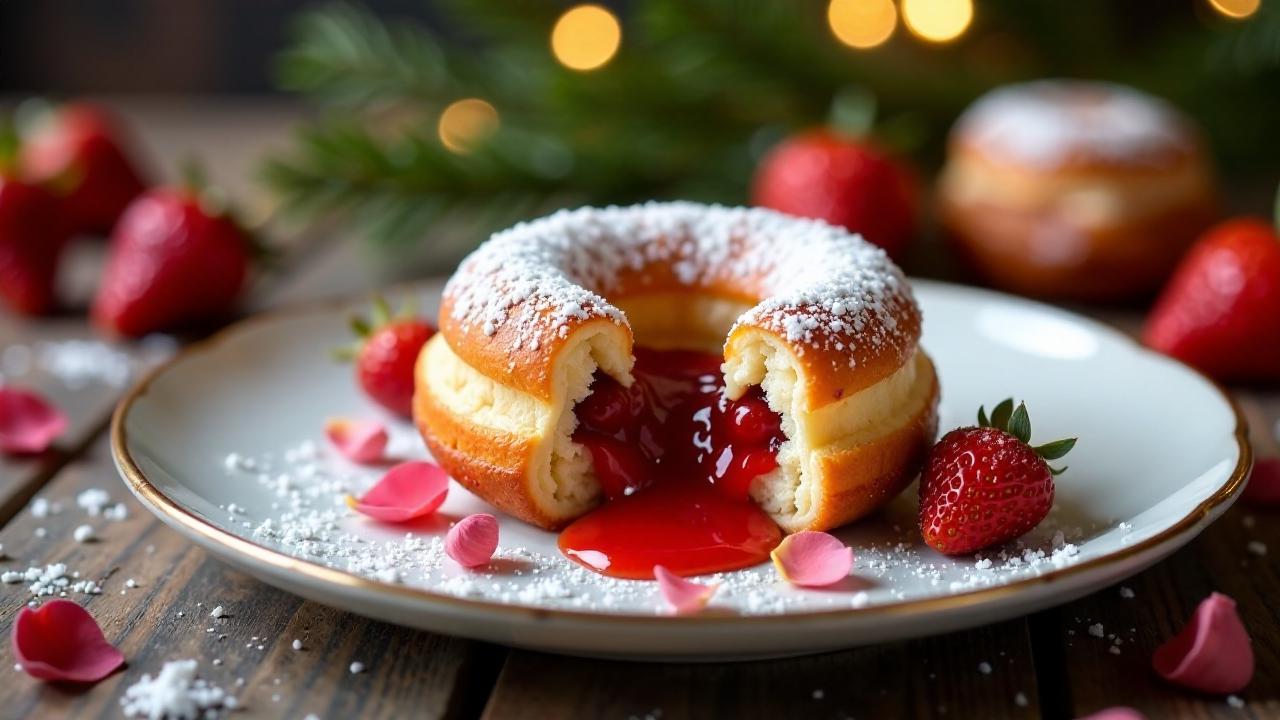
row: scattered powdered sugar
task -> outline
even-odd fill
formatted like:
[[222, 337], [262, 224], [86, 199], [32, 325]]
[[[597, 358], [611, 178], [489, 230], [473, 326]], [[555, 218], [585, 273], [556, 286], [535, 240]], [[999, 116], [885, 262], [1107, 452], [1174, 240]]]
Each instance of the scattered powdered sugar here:
[[0, 582], [7, 584], [26, 584], [31, 595], [36, 598], [57, 595], [64, 598], [69, 592], [93, 595], [98, 595], [102, 593], [101, 587], [97, 581], [80, 579], [79, 571], [70, 572], [64, 563], [52, 563], [44, 567], [32, 566], [23, 571], [7, 571], [0, 574]]
[[161, 336], [149, 336], [136, 345], [133, 355], [103, 341], [76, 339], [37, 342], [29, 345], [11, 343], [0, 352], [0, 379], [21, 377], [39, 373], [58, 379], [69, 389], [81, 389], [91, 384], [98, 384], [122, 389], [141, 371], [162, 361], [174, 352], [176, 345], [174, 339]]
[[1180, 114], [1165, 101], [1128, 87], [1108, 83], [1044, 80], [1000, 87], [979, 99], [957, 120], [955, 132], [958, 137], [990, 152], [1008, 155], [1017, 160], [1052, 169], [1076, 157], [1145, 164], [1167, 162], [1170, 157], [1179, 157], [1189, 145], [1189, 135]]
[[86, 513], [92, 516], [98, 516], [102, 514], [104, 508], [110, 504], [111, 500], [110, 496], [106, 491], [99, 488], [90, 488], [81, 492], [76, 499], [77, 505], [83, 509]]
[[61, 503], [51, 501], [42, 497], [36, 497], [31, 502], [29, 508], [33, 517], [42, 519], [54, 515], [61, 513], [63, 509]]
[[[378, 478], [379, 470], [352, 465], [328, 449], [308, 440], [282, 451], [257, 455], [233, 454], [224, 465], [230, 487], [238, 489], [221, 522], [263, 544], [293, 556], [383, 582], [502, 604], [636, 614], [660, 614], [664, 608], [654, 583], [607, 578], [564, 559], [544, 532], [511, 520], [503, 522], [501, 544], [490, 565], [468, 572], [446, 557], [443, 539], [448, 524], [405, 527], [373, 523], [353, 512], [343, 500], [347, 493], [360, 495]], [[1078, 543], [1101, 529], [1084, 529], [1058, 519], [1056, 510], [1031, 534], [978, 558], [945, 558], [925, 547], [914, 527], [914, 499], [903, 496], [884, 509], [885, 521], [862, 522], [839, 533], [855, 550], [855, 577], [868, 585], [849, 591], [806, 591], [781, 583], [771, 564], [708, 576], [701, 581], [721, 584], [712, 605], [717, 610], [759, 615], [811, 610], [853, 609], [1004, 585], [1071, 565], [1081, 559]], [[409, 460], [426, 454], [411, 427], [391, 426], [390, 454]], [[485, 511], [486, 506], [455, 483], [441, 512], [449, 518]]]
[[152, 720], [197, 720], [201, 718], [217, 718], [220, 710], [233, 710], [239, 706], [236, 698], [228, 694], [221, 688], [197, 677], [198, 663], [193, 659], [167, 662], [156, 677], [146, 674], [136, 683], [127, 688], [120, 702], [126, 717], [140, 717]]
[[897, 317], [919, 312], [904, 276], [883, 251], [843, 229], [816, 220], [802, 219], [759, 208], [735, 208], [686, 202], [650, 203], [632, 206], [567, 210], [499, 232], [464, 261], [445, 289], [445, 307], [467, 343], [500, 343], [502, 357], [511, 356], [513, 374], [530, 356], [511, 352], [524, 347], [536, 348], [568, 333], [573, 324], [602, 317], [624, 325], [627, 318], [603, 296], [617, 289], [620, 276], [640, 276], [638, 283], [665, 282], [655, 267], [669, 265], [678, 284], [696, 288], [751, 282], [768, 298], [737, 320], [783, 334], [802, 354], [806, 347], [832, 349], [852, 355], [858, 346], [886, 344], [900, 353], [914, 346], [915, 339], [898, 326]]

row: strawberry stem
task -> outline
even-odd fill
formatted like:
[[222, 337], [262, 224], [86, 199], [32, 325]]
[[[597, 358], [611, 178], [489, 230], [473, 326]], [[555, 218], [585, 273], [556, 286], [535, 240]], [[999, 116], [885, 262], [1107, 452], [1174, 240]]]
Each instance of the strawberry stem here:
[[0, 120], [0, 173], [6, 174], [16, 169], [20, 140], [16, 125], [11, 117], [3, 116]]
[[389, 305], [384, 297], [378, 295], [373, 298], [372, 319], [374, 327], [381, 327], [390, 323], [392, 319], [392, 312]]
[[[978, 413], [978, 426], [994, 428], [1010, 434], [1025, 444], [1030, 445], [1032, 428], [1028, 410], [1023, 402], [1019, 402], [1015, 409], [1013, 398], [1007, 398], [995, 406], [989, 419], [984, 406], [980, 406]], [[1046, 461], [1060, 459], [1074, 448], [1078, 438], [1066, 438], [1031, 448]], [[1049, 467], [1055, 476], [1061, 473], [1067, 468], [1057, 469]]]
[[182, 182], [182, 187], [195, 197], [203, 194], [208, 184], [208, 178], [206, 170], [203, 164], [198, 158], [191, 156], [182, 161], [179, 169]]
[[869, 90], [859, 85], [849, 85], [838, 91], [832, 101], [828, 121], [830, 129], [839, 135], [852, 139], [858, 139], [868, 136], [873, 128], [877, 113], [877, 100]]

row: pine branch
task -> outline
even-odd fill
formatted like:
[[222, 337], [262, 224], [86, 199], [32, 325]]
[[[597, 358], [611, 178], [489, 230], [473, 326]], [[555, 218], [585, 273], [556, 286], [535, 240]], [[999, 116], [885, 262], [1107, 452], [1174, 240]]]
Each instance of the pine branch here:
[[414, 25], [406, 23], [384, 23], [368, 12], [349, 5], [335, 3], [305, 13], [296, 20], [292, 33], [293, 43], [277, 60], [277, 79], [282, 89], [309, 94], [334, 105], [357, 107], [379, 100], [415, 100], [429, 105], [456, 93], [456, 83], [452, 75], [449, 58], [434, 38]]
[[[970, 35], [942, 49], [915, 41], [902, 28], [886, 45], [870, 53], [846, 49], [831, 36], [822, 13], [825, 1], [649, 0], [625, 5], [623, 45], [615, 58], [600, 70], [582, 74], [558, 65], [548, 48], [548, 34], [565, 5], [557, 0], [442, 0], [453, 31], [447, 39], [411, 22], [380, 19], [358, 7], [336, 3], [305, 14], [297, 21], [292, 46], [279, 58], [279, 84], [318, 102], [325, 114], [301, 131], [292, 153], [269, 160], [262, 175], [288, 208], [305, 215], [342, 211], [379, 241], [402, 242], [421, 237], [433, 224], [449, 218], [472, 217], [475, 236], [556, 205], [619, 203], [671, 197], [744, 203], [754, 165], [774, 141], [798, 129], [823, 123], [837, 98], [860, 95], [875, 98], [877, 139], [920, 160], [939, 161], [950, 121], [979, 93], [1000, 83], [1060, 70], [1118, 78], [1170, 97], [1202, 119], [1227, 163], [1275, 166], [1280, 147], [1269, 140], [1280, 97], [1265, 90], [1280, 81], [1280, 7], [1268, 1], [1255, 19], [1209, 32], [1174, 22], [1141, 34], [1148, 45], [1136, 49], [1122, 26], [1147, 19], [1138, 10], [1106, 0], [1034, 4], [1013, 0], [985, 1]], [[442, 107], [463, 97], [482, 97], [499, 110], [500, 128], [464, 156], [448, 152], [435, 134]], [[991, 61], [979, 45], [988, 37], [1002, 37], [1004, 61]], [[1195, 77], [1189, 68], [1205, 68], [1207, 77]]]

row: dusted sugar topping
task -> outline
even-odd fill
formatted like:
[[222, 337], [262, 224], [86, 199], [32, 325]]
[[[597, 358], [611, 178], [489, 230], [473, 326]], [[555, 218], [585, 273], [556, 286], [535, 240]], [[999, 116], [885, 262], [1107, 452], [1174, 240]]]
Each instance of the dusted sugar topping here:
[[587, 208], [565, 211], [497, 233], [466, 260], [445, 288], [446, 305], [451, 319], [468, 341], [497, 335], [511, 349], [537, 349], [554, 336], [566, 337], [572, 324], [600, 317], [625, 325], [626, 317], [604, 297], [621, 290], [624, 276], [630, 293], [650, 283], [710, 290], [732, 288], [766, 299], [737, 320], [783, 334], [802, 354], [807, 347], [851, 353], [858, 344], [889, 344], [904, 347], [915, 341], [897, 323], [904, 312], [918, 313], [906, 279], [883, 251], [854, 234], [820, 221], [796, 218], [765, 209], [727, 207], [686, 202], [652, 203], [626, 207]]
[[1186, 153], [1192, 143], [1185, 120], [1178, 111], [1163, 100], [1126, 86], [1096, 82], [1046, 80], [1001, 87], [983, 96], [964, 113], [956, 124], [956, 136], [984, 150], [1037, 166], [1056, 167], [1076, 159], [1145, 165], [1164, 165]]

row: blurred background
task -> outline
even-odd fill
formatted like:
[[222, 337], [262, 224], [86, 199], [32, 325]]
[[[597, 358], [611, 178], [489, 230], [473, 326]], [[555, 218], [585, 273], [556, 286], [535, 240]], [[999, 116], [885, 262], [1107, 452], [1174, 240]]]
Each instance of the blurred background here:
[[[1168, 100], [1191, 117], [1207, 139], [1230, 208], [1264, 213], [1280, 167], [1280, 1], [1268, 0], [1080, 0], [834, 0], [830, 1], [640, 0], [585, 6], [546, 0], [376, 0], [359, 5], [270, 0], [46, 0], [0, 3], [0, 91], [11, 106], [26, 97], [98, 98], [124, 115], [144, 154], [169, 157], [176, 146], [211, 163], [218, 181], [248, 189], [251, 215], [335, 223], [369, 241], [399, 269], [442, 271], [491, 230], [560, 206], [677, 197], [740, 204], [750, 202], [752, 178], [769, 148], [808, 128], [830, 127], [864, 139], [903, 161], [918, 178], [926, 201], [954, 119], [982, 92], [1016, 81], [1049, 76], [1123, 82]], [[195, 148], [171, 121], [174, 117], [211, 125]], [[275, 121], [269, 134], [246, 129], [246, 106]], [[921, 231], [926, 249], [933, 224], [924, 210]]]

